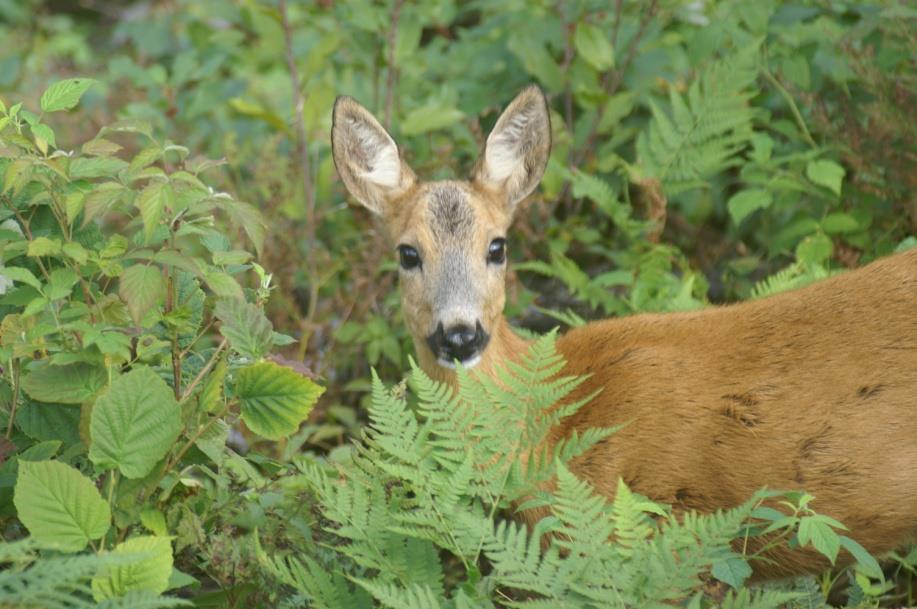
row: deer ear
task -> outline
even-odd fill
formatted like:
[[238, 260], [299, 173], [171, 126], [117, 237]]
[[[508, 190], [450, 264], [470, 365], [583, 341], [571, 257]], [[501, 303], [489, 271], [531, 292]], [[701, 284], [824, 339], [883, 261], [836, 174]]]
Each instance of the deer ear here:
[[375, 213], [382, 214], [386, 204], [412, 186], [416, 179], [414, 173], [400, 157], [399, 150], [393, 139], [371, 113], [349, 96], [337, 97], [334, 107], [331, 138], [333, 157], [336, 168], [349, 192], [362, 204]]
[[500, 117], [486, 140], [484, 151], [473, 176], [473, 180], [490, 188], [503, 190], [508, 207], [512, 208], [532, 192], [540, 181], [550, 156], [551, 142], [551, 128], [547, 101], [541, 90], [536, 85], [530, 85], [517, 95]]

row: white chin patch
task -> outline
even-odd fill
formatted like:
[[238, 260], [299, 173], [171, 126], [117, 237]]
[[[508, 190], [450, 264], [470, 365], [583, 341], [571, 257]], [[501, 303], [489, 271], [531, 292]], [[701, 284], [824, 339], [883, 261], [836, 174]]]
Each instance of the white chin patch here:
[[[466, 370], [471, 369], [477, 365], [481, 361], [481, 357], [479, 354], [474, 356], [470, 359], [466, 361], [461, 362], [462, 365]], [[443, 367], [454, 370], [456, 367], [454, 362], [445, 360], [440, 358], [436, 360], [438, 364]]]

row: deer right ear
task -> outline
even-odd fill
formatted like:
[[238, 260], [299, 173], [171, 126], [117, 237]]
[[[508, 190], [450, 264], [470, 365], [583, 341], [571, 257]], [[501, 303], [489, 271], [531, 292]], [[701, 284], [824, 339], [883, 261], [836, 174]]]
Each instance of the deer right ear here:
[[472, 177], [475, 181], [502, 192], [510, 210], [536, 188], [541, 179], [549, 159], [551, 147], [551, 126], [547, 101], [541, 90], [535, 85], [530, 85], [518, 94], [498, 119], [486, 141], [484, 151]]
[[411, 169], [401, 160], [397, 146], [392, 138], [370, 112], [352, 98], [342, 96], [337, 98], [334, 107], [331, 139], [334, 164], [348, 191], [362, 204], [376, 214], [382, 214], [386, 203], [400, 195], [416, 181]]

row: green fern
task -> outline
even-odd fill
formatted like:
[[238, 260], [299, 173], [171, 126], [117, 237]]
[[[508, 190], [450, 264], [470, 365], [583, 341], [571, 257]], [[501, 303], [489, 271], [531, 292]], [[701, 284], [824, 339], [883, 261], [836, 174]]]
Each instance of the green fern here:
[[109, 567], [131, 563], [137, 559], [136, 555], [116, 554], [101, 555], [85, 554], [70, 556], [40, 556], [31, 541], [27, 540], [10, 543], [0, 543], [0, 563], [8, 563], [0, 573], [0, 608], [71, 609], [86, 609], [100, 607], [108, 609], [156, 609], [191, 605], [186, 600], [164, 597], [152, 593], [136, 591], [98, 603], [93, 598], [91, 583], [92, 578]]
[[808, 264], [801, 262], [796, 262], [759, 282], [752, 288], [751, 298], [756, 299], [763, 298], [775, 294], [799, 288], [831, 275], [832, 273], [819, 264]]
[[659, 179], [670, 197], [687, 190], [704, 186], [711, 176], [737, 163], [737, 156], [747, 144], [751, 136], [754, 110], [747, 101], [756, 93], [753, 86], [758, 73], [757, 61], [758, 45], [753, 43], [742, 50], [711, 65], [690, 85], [686, 96], [679, 94], [674, 87], [670, 89], [670, 113], [650, 101], [652, 119], [646, 131], [640, 134], [636, 143], [639, 162], [645, 176]]
[[[301, 474], [290, 482], [291, 488], [313, 490], [320, 514], [321, 555], [265, 556], [259, 547], [258, 556], [264, 571], [298, 593], [289, 600], [289, 606], [428, 608], [458, 609], [496, 607], [594, 609], [610, 607], [660, 607], [711, 602], [702, 593], [702, 583], [728, 566], [748, 567], [732, 547], [764, 496], [756, 496], [735, 509], [708, 515], [686, 514], [679, 517], [619, 482], [613, 501], [599, 495], [565, 465], [616, 430], [585, 430], [548, 447], [544, 441], [551, 429], [589, 400], [569, 399], [583, 379], [562, 376], [564, 365], [551, 334], [534, 341], [526, 354], [490, 379], [459, 368], [457, 391], [432, 380], [414, 365], [409, 383], [418, 403], [410, 407], [403, 384], [390, 391], [374, 376], [369, 426], [349, 461], [334, 468], [303, 458], [296, 463]], [[793, 595], [769, 591], [750, 593], [743, 589], [725, 599], [728, 607], [778, 607]], [[544, 516], [531, 529], [504, 516], [507, 510], [540, 509]]]

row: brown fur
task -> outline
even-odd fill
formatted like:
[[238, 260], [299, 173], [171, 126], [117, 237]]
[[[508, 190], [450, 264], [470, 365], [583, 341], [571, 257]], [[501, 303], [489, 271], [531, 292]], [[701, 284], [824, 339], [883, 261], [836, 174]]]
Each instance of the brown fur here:
[[[740, 504], [762, 486], [783, 490], [804, 489], [816, 497], [812, 507], [847, 524], [853, 537], [873, 553], [883, 553], [917, 537], [917, 250], [911, 250], [801, 289], [756, 301], [686, 313], [635, 316], [592, 323], [561, 336], [556, 345], [568, 362], [563, 374], [590, 375], [571, 399], [602, 389], [598, 396], [552, 432], [551, 441], [591, 428], [629, 424], [571, 464], [572, 471], [611, 498], [620, 477], [639, 492], [681, 510], [711, 511]], [[424, 260], [424, 271], [401, 272], [402, 309], [423, 369], [434, 378], [454, 383], [454, 371], [440, 366], [424, 340], [440, 320], [431, 293], [443, 281], [441, 260], [460, 246], [474, 275], [474, 286], [453, 286], [479, 295], [479, 321], [492, 337], [475, 370], [485, 375], [524, 352], [527, 344], [510, 329], [502, 314], [505, 300], [504, 268], [484, 263], [488, 242], [506, 234], [515, 204], [536, 186], [546, 163], [550, 139], [546, 107], [538, 89], [528, 88], [509, 106], [486, 144], [499, 143], [501, 125], [530, 126], [520, 135], [518, 168], [502, 183], [490, 179], [508, 168], [480, 163], [471, 182], [419, 183], [404, 162], [396, 186], [380, 190], [377, 184], [363, 184], [353, 168], [372, 163], [360, 149], [351, 161], [354, 142], [343, 129], [334, 131], [335, 160], [352, 194], [381, 216], [394, 246], [404, 242], [418, 249]], [[767, 555], [775, 562], [755, 564], [757, 578], [784, 576], [822, 568], [825, 563], [812, 553], [782, 549]], [[470, 209], [460, 213], [460, 231], [443, 230], [443, 187], [451, 201], [457, 188]], [[341, 113], [349, 120], [366, 113], [361, 132], [382, 127], [357, 103], [346, 99]], [[390, 137], [382, 131], [375, 142]]]

